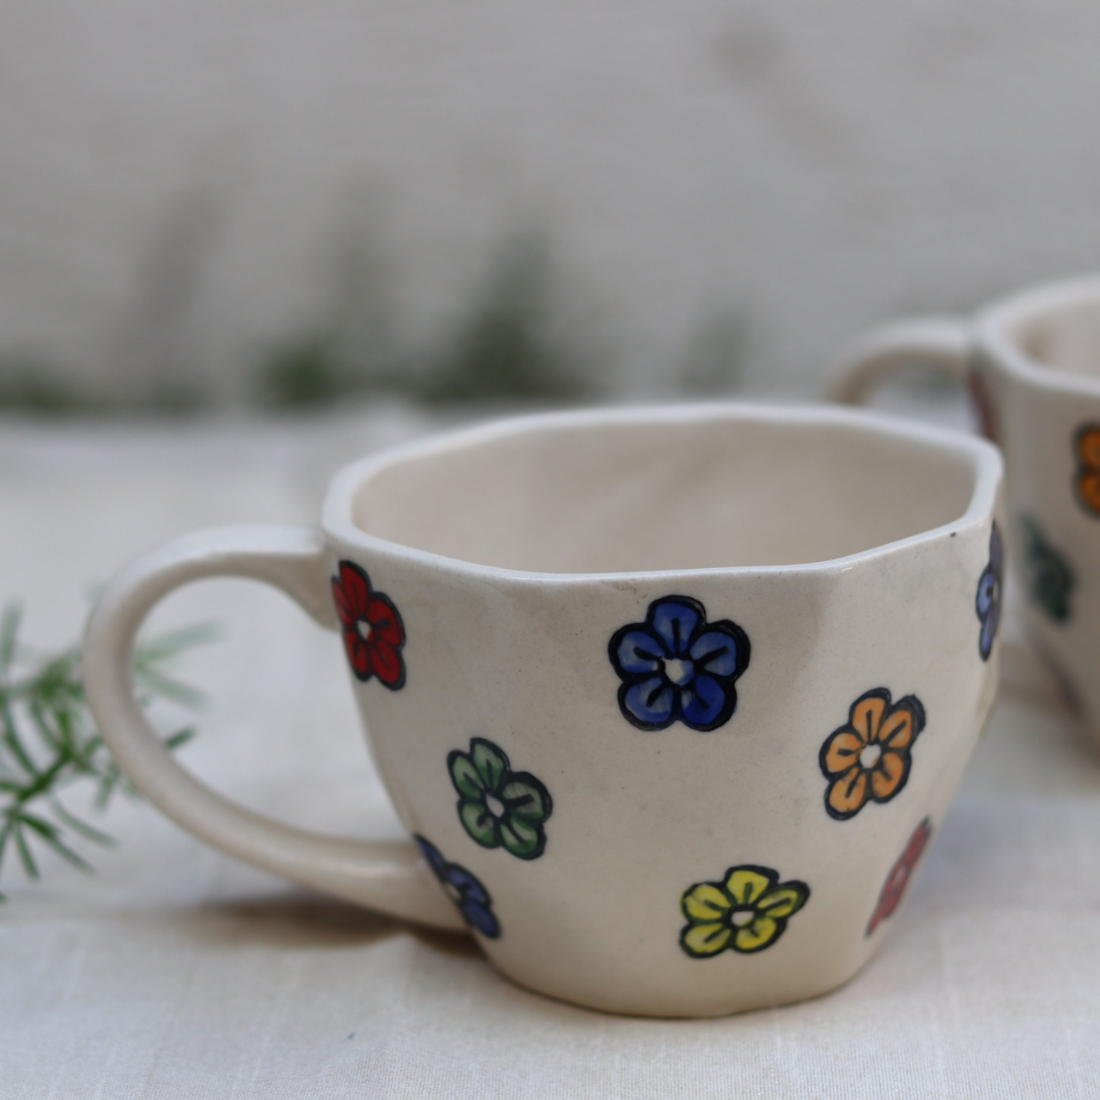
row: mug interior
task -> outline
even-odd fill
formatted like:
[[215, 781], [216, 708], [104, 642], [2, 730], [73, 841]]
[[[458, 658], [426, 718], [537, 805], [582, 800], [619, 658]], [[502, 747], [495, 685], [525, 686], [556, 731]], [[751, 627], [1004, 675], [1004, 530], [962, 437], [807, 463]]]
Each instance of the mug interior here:
[[476, 564], [537, 573], [606, 573], [806, 564], [845, 557], [949, 524], [964, 516], [976, 491], [977, 463], [967, 449], [884, 426], [880, 420], [828, 417], [779, 419], [725, 414], [707, 418], [623, 419], [576, 416], [536, 418], [509, 430], [467, 433], [452, 442], [376, 464], [350, 495], [350, 518], [357, 529], [390, 542]]
[[1039, 297], [1010, 311], [1004, 325], [1004, 335], [1033, 365], [1081, 377], [1100, 379], [1100, 286], [1074, 288], [1054, 299]]

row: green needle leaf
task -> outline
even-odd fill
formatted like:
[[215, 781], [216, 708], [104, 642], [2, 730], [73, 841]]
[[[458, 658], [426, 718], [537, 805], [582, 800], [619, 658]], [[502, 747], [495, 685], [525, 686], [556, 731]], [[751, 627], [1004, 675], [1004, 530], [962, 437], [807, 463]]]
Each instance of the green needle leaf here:
[[23, 609], [17, 604], [7, 604], [0, 615], [0, 679], [6, 682], [16, 651], [16, 640]]
[[11, 833], [14, 838], [19, 856], [25, 871], [29, 878], [37, 880], [41, 877], [38, 868], [22, 830], [20, 821], [13, 822]]
[[71, 814], [56, 797], [51, 797], [50, 802], [50, 807], [56, 817], [70, 828], [96, 843], [106, 847], [113, 847], [116, 843], [115, 838], [99, 830]]
[[[0, 612], [0, 870], [13, 846], [26, 876], [34, 881], [42, 876], [34, 845], [41, 845], [85, 872], [93, 868], [69, 842], [73, 836], [105, 847], [115, 844], [114, 838], [72, 812], [60, 799], [58, 792], [82, 781], [91, 783], [95, 810], [103, 811], [116, 791], [135, 796], [139, 794], [115, 763], [95, 726], [84, 696], [80, 649], [74, 646], [58, 654], [42, 654], [20, 643], [21, 608], [11, 603]], [[158, 700], [195, 710], [203, 701], [202, 693], [165, 672], [164, 663], [190, 647], [213, 640], [221, 634], [215, 623], [200, 623], [167, 633], [139, 646], [134, 658], [134, 676], [145, 705]], [[174, 751], [193, 738], [196, 729], [189, 725], [162, 738], [165, 746]]]
[[61, 841], [59, 829], [51, 823], [40, 818], [25, 814], [20, 817], [20, 822], [34, 831], [50, 847], [58, 854], [75, 866], [83, 870], [92, 870], [91, 865]]

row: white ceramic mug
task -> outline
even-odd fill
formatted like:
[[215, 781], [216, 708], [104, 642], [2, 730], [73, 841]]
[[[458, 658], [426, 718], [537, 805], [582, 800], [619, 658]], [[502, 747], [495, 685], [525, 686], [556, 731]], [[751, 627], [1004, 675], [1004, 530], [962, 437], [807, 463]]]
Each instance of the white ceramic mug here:
[[[929, 835], [943, 817], [994, 697], [1000, 581], [996, 518], [1002, 464], [986, 442], [845, 409], [777, 409], [717, 406], [565, 413], [502, 422], [357, 463], [334, 478], [319, 528], [226, 528], [186, 537], [129, 565], [105, 591], [87, 629], [87, 693], [103, 734], [124, 770], [155, 804], [187, 829], [225, 851], [298, 881], [402, 917], [450, 928], [470, 927], [495, 965], [519, 983], [555, 997], [614, 1012], [687, 1016], [721, 1014], [812, 997], [845, 982], [875, 952]], [[330, 840], [258, 817], [226, 801], [187, 774], [154, 736], [135, 701], [129, 668], [135, 633], [152, 604], [183, 582], [222, 574], [262, 579], [290, 593], [315, 619], [338, 630], [377, 763], [412, 842]], [[975, 612], [976, 592], [990, 596], [984, 613]]]
[[845, 351], [828, 396], [842, 402], [861, 403], [885, 376], [915, 364], [925, 364], [967, 381], [981, 432], [1001, 446], [1005, 461], [1009, 521], [1005, 533], [1013, 570], [1026, 597], [1021, 612], [1029, 639], [1058, 672], [1096, 740], [1100, 741], [1100, 290], [1100, 276], [1049, 284], [996, 302], [969, 318], [936, 318], [893, 323], [864, 336]]

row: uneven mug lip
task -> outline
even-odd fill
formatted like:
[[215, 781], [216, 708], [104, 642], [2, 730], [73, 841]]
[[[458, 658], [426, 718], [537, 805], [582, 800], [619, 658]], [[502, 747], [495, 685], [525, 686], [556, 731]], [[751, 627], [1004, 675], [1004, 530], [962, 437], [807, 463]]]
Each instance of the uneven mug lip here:
[[[856, 563], [927, 542], [985, 522], [993, 514], [1003, 469], [999, 451], [986, 441], [957, 432], [865, 410], [836, 406], [789, 406], [734, 402], [593, 408], [532, 414], [504, 418], [447, 432], [360, 459], [339, 470], [330, 483], [322, 514], [322, 528], [337, 541], [475, 578], [558, 584], [669, 579], [705, 576], [739, 576], [785, 573], [820, 573], [851, 568]], [[837, 423], [886, 437], [900, 438], [954, 452], [969, 460], [974, 474], [974, 487], [966, 511], [943, 525], [842, 557], [798, 564], [731, 566], [615, 572], [537, 572], [494, 566], [426, 551], [374, 535], [362, 529], [353, 521], [353, 499], [360, 485], [383, 470], [410, 460], [436, 456], [541, 428], [630, 424], [638, 425], [701, 422], [709, 421], [749, 421], [779, 424]]]
[[1008, 371], [1030, 384], [1069, 394], [1100, 396], [1100, 379], [1070, 373], [1042, 364], [1026, 353], [1010, 333], [1023, 322], [1066, 307], [1093, 301], [1100, 307], [1100, 275], [1091, 274], [1061, 280], [1020, 291], [991, 303], [977, 314], [975, 321], [978, 344]]

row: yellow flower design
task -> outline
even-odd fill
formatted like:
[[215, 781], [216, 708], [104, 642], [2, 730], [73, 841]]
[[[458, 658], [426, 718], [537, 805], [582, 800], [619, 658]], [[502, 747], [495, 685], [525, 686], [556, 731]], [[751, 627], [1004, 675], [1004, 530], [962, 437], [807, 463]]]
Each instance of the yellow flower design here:
[[899, 793], [907, 782], [911, 764], [910, 747], [925, 725], [925, 712], [917, 696], [909, 695], [892, 704], [890, 690], [876, 687], [860, 697], [851, 705], [848, 722], [830, 735], [821, 747], [819, 761], [822, 772], [830, 782], [825, 795], [825, 807], [830, 816], [844, 821], [856, 815], [867, 801], [886, 802]]
[[778, 884], [778, 873], [768, 868], [754, 865], [742, 865], [728, 869], [722, 882], [697, 883], [682, 894], [681, 909], [689, 923], [682, 930], [680, 940], [682, 949], [692, 958], [709, 958], [727, 949], [743, 953], [753, 953], [765, 949], [777, 940], [786, 928], [788, 918], [804, 905], [811, 892], [804, 882], [794, 880]]

